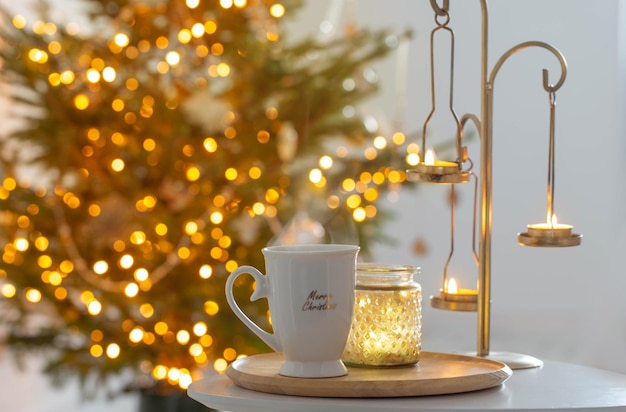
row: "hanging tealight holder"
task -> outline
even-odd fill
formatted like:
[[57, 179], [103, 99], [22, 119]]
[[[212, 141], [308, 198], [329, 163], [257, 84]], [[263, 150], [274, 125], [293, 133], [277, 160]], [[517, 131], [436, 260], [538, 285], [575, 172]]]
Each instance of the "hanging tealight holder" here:
[[[583, 235], [572, 233], [573, 225], [558, 223], [554, 211], [555, 173], [555, 115], [556, 97], [554, 88], [544, 86], [549, 95], [550, 117], [549, 139], [548, 162], [547, 206], [546, 219], [546, 223], [541, 223], [531, 224], [527, 226], [527, 232], [517, 234], [518, 243], [525, 246], [546, 247], [564, 247], [580, 245]], [[547, 73], [544, 69], [544, 84], [546, 81]]]
[[[437, 27], [431, 32], [430, 43], [431, 100], [431, 111], [423, 125], [422, 140], [421, 146], [423, 153], [419, 162], [414, 169], [407, 171], [407, 180], [414, 182], [451, 184], [460, 183], [467, 183], [470, 178], [469, 171], [462, 170], [462, 164], [468, 160], [466, 147], [462, 147], [462, 135], [461, 124], [453, 106], [454, 62], [454, 31], [447, 26], [450, 20], [447, 7], [445, 7], [440, 14], [435, 14], [435, 20]], [[435, 82], [434, 45], [435, 34], [440, 30], [447, 31], [450, 35], [450, 76], [449, 109], [457, 127], [456, 145], [457, 157], [456, 161], [445, 161], [437, 159], [434, 149], [426, 146], [426, 140], [428, 125], [436, 111]]]
[[[448, 267], [454, 253], [455, 239], [455, 186], [451, 185], [451, 245], [449, 255], [444, 267], [443, 281], [443, 285], [438, 296], [430, 296], [430, 304], [432, 308], [456, 311], [477, 311], [478, 303], [478, 290], [474, 289], [460, 288], [455, 279], [448, 276]], [[473, 218], [472, 239], [472, 248], [473, 258], [478, 268], [479, 260], [476, 250], [476, 222], [478, 180], [476, 174], [469, 172], [475, 178], [474, 193]]]
[[[443, 285], [438, 296], [431, 296], [430, 303], [433, 308], [458, 311], [477, 311], [478, 291], [475, 289], [466, 289], [457, 287], [454, 279], [448, 277], [448, 267], [454, 253], [455, 215], [455, 203], [454, 198], [455, 184], [468, 183], [473, 175], [476, 180], [474, 195], [474, 214], [473, 247], [474, 259], [478, 262], [475, 244], [477, 190], [477, 182], [476, 175], [471, 172], [473, 164], [467, 153], [467, 147], [462, 145], [463, 133], [463, 123], [469, 119], [460, 120], [456, 113], [453, 105], [455, 40], [454, 32], [448, 25], [450, 19], [448, 2], [445, 0], [442, 8], [437, 7], [435, 15], [436, 28], [432, 30], [430, 38], [431, 111], [424, 122], [422, 136], [422, 148], [424, 153], [420, 161], [414, 169], [407, 171], [407, 180], [414, 182], [450, 184], [452, 197], [451, 208], [451, 246], [449, 255], [444, 268]], [[428, 126], [435, 112], [436, 107], [435, 78], [435, 60], [434, 45], [435, 35], [440, 31], [444, 31], [450, 34], [449, 101], [449, 109], [456, 126], [456, 147], [457, 159], [453, 161], [438, 160], [434, 150], [426, 145]], [[461, 166], [467, 162], [469, 166], [465, 171]]]

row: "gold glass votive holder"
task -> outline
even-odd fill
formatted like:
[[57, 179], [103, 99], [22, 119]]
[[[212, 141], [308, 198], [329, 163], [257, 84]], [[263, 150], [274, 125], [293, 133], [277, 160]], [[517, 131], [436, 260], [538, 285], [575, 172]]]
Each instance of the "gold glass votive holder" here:
[[365, 263], [357, 266], [354, 312], [350, 334], [342, 356], [343, 363], [351, 366], [382, 367], [416, 364], [419, 360], [421, 345], [421, 286], [413, 279], [420, 269], [412, 266]]

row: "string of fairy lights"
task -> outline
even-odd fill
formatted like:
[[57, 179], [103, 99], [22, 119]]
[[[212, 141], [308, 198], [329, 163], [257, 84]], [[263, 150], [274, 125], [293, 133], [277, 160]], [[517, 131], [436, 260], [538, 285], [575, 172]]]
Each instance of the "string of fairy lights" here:
[[[105, 316], [108, 304], [98, 291], [123, 294], [129, 299], [137, 299], [136, 310], [120, 318], [120, 325], [130, 344], [150, 346], [159, 341], [184, 348], [196, 368], [172, 364], [143, 361], [139, 369], [157, 379], [186, 389], [198, 371], [210, 365], [218, 373], [224, 372], [231, 361], [246, 354], [230, 346], [216, 356], [210, 352], [219, 331], [212, 331], [206, 320], [195, 320], [182, 329], [164, 319], [154, 319], [158, 310], [153, 303], [139, 300], [176, 268], [195, 256], [194, 248], [207, 248], [207, 257], [214, 261], [199, 266], [196, 275], [203, 280], [211, 280], [220, 264], [228, 273], [246, 262], [246, 253], [232, 249], [235, 235], [224, 224], [233, 209], [250, 219], [264, 219], [278, 232], [285, 226], [276, 223], [279, 213], [278, 204], [286, 194], [285, 188], [291, 183], [287, 176], [272, 186], [259, 190], [257, 202], [240, 206], [231, 192], [225, 191], [214, 196], [209, 207], [198, 216], [186, 218], [180, 228], [173, 228], [163, 221], [157, 221], [152, 227], [129, 231], [110, 245], [116, 255], [91, 261], [82, 256], [67, 215], [68, 211], [84, 209], [93, 220], [101, 217], [106, 207], [95, 199], [85, 199], [60, 182], [50, 186], [34, 184], [25, 179], [7, 176], [0, 187], [0, 200], [8, 200], [16, 190], [31, 187], [36, 198], [51, 204], [58, 235], [67, 257], [59, 262], [49, 251], [51, 239], [36, 229], [33, 221], [42, 211], [34, 201], [15, 219], [16, 236], [2, 247], [2, 260], [7, 266], [21, 266], [27, 253], [37, 254], [36, 263], [40, 271], [40, 285], [20, 288], [5, 271], [0, 273], [0, 295], [6, 299], [23, 299], [32, 305], [44, 303], [47, 290], [56, 301], [69, 301], [93, 318]], [[324, 197], [328, 210], [347, 207], [356, 223], [375, 218], [379, 212], [375, 203], [387, 188], [405, 182], [406, 176], [404, 170], [419, 163], [419, 146], [409, 142], [403, 132], [395, 132], [389, 137], [378, 134], [364, 147], [355, 152], [349, 144], [340, 143], [332, 152], [319, 155], [308, 167], [308, 189]], [[78, 112], [89, 110], [104, 84], [123, 84], [123, 90], [128, 93], [138, 90], [142, 80], [126, 73], [114, 64], [85, 53], [78, 55], [74, 65], [61, 71], [50, 69], [49, 60], [63, 52], [65, 44], [55, 37], [57, 24], [38, 20], [29, 25], [26, 16], [13, 16], [12, 23], [17, 30], [32, 30], [46, 45], [28, 50], [27, 59], [45, 73], [50, 87], [67, 89], [73, 92], [72, 104]], [[160, 36], [152, 40], [142, 39], [135, 43], [126, 32], [112, 33], [108, 45], [111, 52], [132, 60], [155, 49], [161, 51], [161, 59], [154, 64], [153, 70], [164, 76], [176, 69], [183, 58], [176, 48], [220, 31], [220, 21], [210, 18], [179, 30], [175, 39]], [[390, 150], [402, 153], [403, 164], [384, 167], [342, 179], [337, 187], [329, 185], [329, 177], [340, 162], [350, 158], [372, 162], [382, 153]], [[198, 85], [210, 79], [228, 79], [233, 73], [228, 61], [219, 61], [226, 47], [220, 41], [209, 44], [198, 42], [193, 49], [197, 58], [210, 61], [205, 70], [195, 81]], [[94, 126], [84, 129], [85, 142], [79, 150], [84, 159], [96, 159], [100, 150], [111, 145], [120, 151], [129, 145], [129, 137], [120, 131], [106, 132]], [[155, 98], [148, 95], [143, 96], [138, 107], [133, 109], [124, 95], [112, 99], [110, 109], [121, 116], [128, 126], [154, 116]], [[112, 340], [102, 328], [94, 328], [86, 336], [89, 356], [114, 360], [122, 356], [125, 344]], [[192, 161], [198, 156], [196, 147], [188, 143], [180, 149], [189, 197], [202, 192], [203, 166]], [[265, 170], [261, 163], [242, 168], [234, 164], [223, 169], [223, 180], [232, 185], [262, 180]], [[148, 214], [155, 210], [161, 195], [157, 193], [138, 193], [134, 205], [134, 213]], [[160, 141], [147, 137], [140, 144], [148, 166], [159, 167]], [[112, 174], [130, 173], [126, 158], [120, 155], [109, 157], [104, 167]], [[226, 111], [222, 134], [228, 141], [238, 137], [234, 111]], [[200, 144], [205, 156], [211, 156], [223, 149], [222, 142], [213, 136], [206, 136]], [[204, 316], [216, 317], [222, 308], [216, 299], [207, 298], [204, 302]], [[256, 132], [255, 142], [263, 146], [274, 138], [275, 131], [263, 129]], [[286, 11], [282, 4], [275, 3], [267, 8], [272, 21], [282, 18]], [[250, 7], [246, 0], [220, 0], [223, 9]], [[266, 41], [279, 41], [274, 22], [264, 26]], [[265, 118], [271, 122], [279, 117], [279, 107], [269, 105], [265, 110]], [[157, 253], [163, 256], [158, 265], [148, 268], [146, 257]], [[76, 171], [79, 178], [89, 178], [95, 171], [82, 168]], [[78, 35], [80, 30], [74, 23], [63, 28], [70, 35]], [[186, 7], [191, 10], [199, 6], [201, 0], [186, 0]], [[353, 81], [343, 82], [347, 91], [354, 87]], [[169, 233], [180, 233], [178, 240], [169, 239]], [[112, 276], [111, 272], [122, 273], [126, 276]], [[178, 106], [172, 100], [170, 109]], [[80, 277], [80, 282], [69, 280]]]

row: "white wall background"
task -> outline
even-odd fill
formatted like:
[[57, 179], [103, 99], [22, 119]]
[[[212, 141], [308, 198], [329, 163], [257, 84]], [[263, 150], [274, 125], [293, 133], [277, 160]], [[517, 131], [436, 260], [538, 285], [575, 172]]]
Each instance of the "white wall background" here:
[[[563, 52], [569, 64], [568, 78], [557, 96], [557, 157], [556, 208], [560, 222], [574, 224], [576, 232], [584, 233], [583, 244], [578, 248], [548, 249], [518, 247], [514, 236], [528, 225], [545, 219], [545, 183], [547, 171], [548, 99], [541, 86], [541, 68], [550, 68], [552, 82], [559, 76], [557, 61], [544, 50], [527, 50], [511, 58], [501, 69], [495, 84], [492, 317], [491, 350], [528, 353], [545, 359], [567, 361], [626, 373], [626, 280], [623, 254], [626, 249], [626, 194], [622, 161], [626, 153], [626, 0], [492, 0], [490, 6], [490, 68], [501, 54], [514, 45], [527, 40], [540, 40], [553, 44]], [[476, 339], [476, 314], [433, 310], [428, 305], [427, 298], [441, 287], [441, 274], [449, 249], [449, 211], [446, 200], [447, 189], [437, 186], [420, 186], [416, 191], [401, 191], [398, 201], [388, 203], [396, 215], [385, 231], [399, 242], [395, 245], [382, 245], [374, 252], [377, 261], [413, 264], [423, 268], [419, 279], [424, 291], [424, 349], [432, 351], [473, 351]], [[407, 111], [401, 119], [407, 130], [420, 130], [430, 108], [428, 68], [428, 35], [434, 24], [428, 0], [345, 1], [341, 18], [356, 20], [361, 26], [412, 28], [416, 34], [411, 43], [407, 89]], [[30, 412], [135, 410], [135, 398], [129, 397], [82, 404], [76, 385], [71, 384], [60, 390], [50, 388], [47, 379], [38, 374], [35, 360], [26, 372], [17, 372], [8, 352], [0, 353], [0, 401], [3, 410]], [[458, 113], [479, 112], [479, 83], [480, 9], [478, 1], [451, 0], [452, 25], [457, 35], [455, 106]], [[383, 82], [382, 94], [365, 106], [385, 127], [398, 117], [394, 58], [376, 66]], [[457, 219], [458, 230], [454, 265], [470, 269], [471, 190], [461, 187]], [[335, 2], [328, 0], [310, 0], [293, 28], [302, 32], [314, 33]], [[429, 140], [452, 135], [451, 126], [442, 120], [429, 129]], [[412, 252], [416, 239], [427, 239], [428, 254], [420, 257]], [[470, 146], [470, 155], [478, 164], [478, 147], [475, 140]], [[470, 286], [475, 280], [475, 270], [460, 276]], [[445, 96], [438, 99], [439, 107], [446, 108]], [[16, 7], [11, 0], [2, 0], [7, 6]]]

